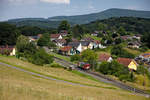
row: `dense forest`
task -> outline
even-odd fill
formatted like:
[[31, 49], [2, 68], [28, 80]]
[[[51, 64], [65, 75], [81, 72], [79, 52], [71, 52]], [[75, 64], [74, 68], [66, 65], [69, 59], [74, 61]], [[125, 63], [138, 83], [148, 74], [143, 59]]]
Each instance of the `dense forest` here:
[[122, 17], [118, 18], [113, 18], [102, 20], [95, 21], [85, 25], [82, 26], [87, 27], [85, 28], [89, 29], [89, 31], [101, 30], [100, 28], [102, 27], [99, 25], [103, 24], [104, 26], [103, 28], [106, 30], [114, 30], [114, 31], [120, 28], [121, 27], [122, 27], [128, 32], [137, 33], [139, 34], [150, 33], [150, 19], [141, 18], [131, 17]]

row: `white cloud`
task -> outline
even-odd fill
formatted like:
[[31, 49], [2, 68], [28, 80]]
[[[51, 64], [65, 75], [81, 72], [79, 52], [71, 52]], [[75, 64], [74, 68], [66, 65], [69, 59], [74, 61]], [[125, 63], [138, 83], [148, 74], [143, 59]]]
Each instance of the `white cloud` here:
[[48, 3], [53, 3], [60, 4], [61, 3], [66, 4], [70, 4], [70, 0], [1, 0], [4, 1], [15, 4], [20, 4], [27, 3], [31, 3], [40, 2], [38, 1]]
[[39, 0], [6, 0], [4, 1], [12, 4], [25, 4], [26, 3], [31, 4], [37, 2]]
[[39, 1], [51, 3], [55, 3], [60, 4], [58, 3], [70, 4], [70, 0], [41, 0]]

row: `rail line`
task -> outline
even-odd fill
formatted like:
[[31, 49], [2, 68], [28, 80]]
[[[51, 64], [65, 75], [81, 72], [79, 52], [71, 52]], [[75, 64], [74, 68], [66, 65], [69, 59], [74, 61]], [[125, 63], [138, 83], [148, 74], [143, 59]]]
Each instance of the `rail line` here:
[[150, 94], [146, 92], [143, 90], [135, 88], [121, 82], [108, 77], [102, 74], [95, 72], [87, 70], [89, 71], [85, 70], [83, 70], [77, 67], [78, 66], [72, 63], [56, 57], [54, 57], [55, 61], [65, 67], [70, 67], [68, 66], [72, 65], [76, 68], [75, 69], [83, 73], [91, 76], [97, 79], [106, 83], [109, 83], [114, 85], [122, 89], [130, 91], [136, 94], [139, 94], [144, 96], [148, 98], [150, 98]]

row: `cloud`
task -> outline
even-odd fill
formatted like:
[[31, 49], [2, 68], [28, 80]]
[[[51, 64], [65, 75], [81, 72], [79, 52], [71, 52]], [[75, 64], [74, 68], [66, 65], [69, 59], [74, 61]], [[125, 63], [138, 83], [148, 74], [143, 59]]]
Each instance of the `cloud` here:
[[41, 2], [54, 3], [58, 4], [62, 3], [66, 4], [70, 4], [70, 0], [40, 0]]
[[49, 3], [62, 4], [70, 4], [70, 0], [0, 0], [0, 1], [7, 2], [13, 4], [18, 4], [31, 3], [42, 2]]
[[5, 3], [18, 5], [19, 4], [31, 4], [37, 2], [39, 0], [5, 0]]

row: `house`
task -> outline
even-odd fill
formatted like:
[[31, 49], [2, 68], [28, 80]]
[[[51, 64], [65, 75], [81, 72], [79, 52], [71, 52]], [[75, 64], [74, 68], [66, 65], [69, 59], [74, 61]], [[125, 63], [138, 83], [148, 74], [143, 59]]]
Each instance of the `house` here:
[[90, 37], [86, 37], [80, 40], [83, 41], [87, 41], [91, 42], [95, 40], [94, 39]]
[[75, 49], [77, 54], [81, 53], [83, 50], [82, 51], [82, 46], [80, 42], [70, 42], [69, 41], [68, 46], [70, 46], [74, 49]]
[[99, 40], [94, 40], [93, 43], [93, 47], [95, 48], [99, 48], [103, 49], [107, 47], [105, 46], [103, 46]]
[[60, 33], [62, 36], [67, 36], [68, 35], [68, 31], [66, 30], [61, 30]]
[[141, 58], [145, 63], [145, 61], [150, 62], [150, 52], [146, 53], [145, 53], [139, 56], [139, 58]]
[[141, 44], [139, 42], [135, 41], [133, 42], [128, 42], [128, 47], [133, 48], [140, 48]]
[[128, 67], [128, 69], [133, 70], [135, 70], [136, 72], [137, 68], [138, 65], [134, 59], [124, 58], [119, 58], [118, 57], [117, 62], [125, 66], [126, 67]]
[[64, 54], [62, 55], [67, 55], [68, 56], [76, 54], [76, 50], [74, 49], [70, 46], [65, 46], [61, 48], [60, 47], [59, 53]]
[[16, 50], [14, 46], [0, 46], [0, 54], [8, 55], [13, 56], [17, 55], [16, 54]]
[[41, 36], [42, 38], [42, 34], [38, 34], [37, 36], [28, 36], [30, 42], [38, 40]]
[[29, 40], [30, 42], [38, 40], [40, 37], [38, 36], [29, 36]]
[[50, 35], [51, 41], [53, 41], [58, 39], [62, 39], [62, 35], [60, 34], [52, 34]]
[[95, 48], [105, 48], [107, 47], [103, 46], [99, 40], [94, 40], [94, 39], [90, 37], [86, 37], [86, 38], [81, 39], [81, 41], [86, 41], [91, 42], [93, 46], [92, 49]]
[[132, 40], [132, 37], [129, 35], [124, 35], [126, 36], [121, 36], [121, 39], [125, 41], [128, 40]]
[[77, 53], [80, 53], [85, 50], [89, 49], [93, 49], [93, 43], [88, 41], [79, 41], [77, 42], [70, 42], [69, 41], [68, 46], [70, 46], [77, 50]]
[[97, 38], [98, 34], [99, 33], [95, 33], [95, 32], [90, 35], [92, 36], [96, 36]]
[[140, 41], [142, 36], [143, 35], [137, 34], [132, 37], [135, 39], [136, 39]]
[[98, 60], [100, 62], [106, 61], [107, 62], [111, 62], [113, 60], [111, 56], [107, 54], [103, 53], [104, 54], [100, 54]]
[[57, 39], [52, 41], [57, 45], [55, 46], [62, 47], [66, 44], [66, 40], [64, 39]]
[[74, 38], [70, 39], [73, 41], [71, 42], [78, 42], [80, 41]]
[[80, 41], [80, 42], [82, 46], [82, 51], [89, 49], [93, 49], [93, 43], [88, 41]]

